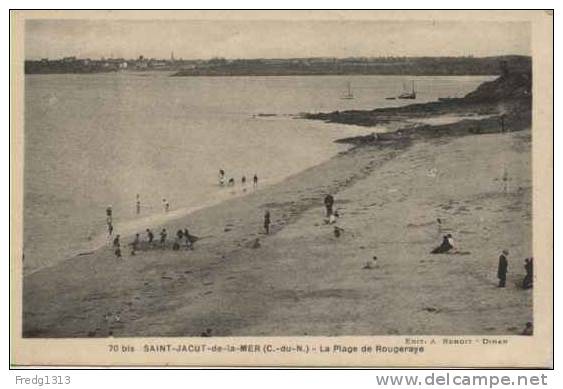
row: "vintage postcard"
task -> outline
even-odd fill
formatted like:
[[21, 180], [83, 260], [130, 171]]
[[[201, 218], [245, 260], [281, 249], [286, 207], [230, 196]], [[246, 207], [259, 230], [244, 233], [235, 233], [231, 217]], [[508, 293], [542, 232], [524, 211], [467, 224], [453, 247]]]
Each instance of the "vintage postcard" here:
[[352, 366], [381, 367], [552, 367], [553, 329], [553, 49], [553, 12], [545, 11], [67, 11], [11, 11], [11, 364], [19, 366]]

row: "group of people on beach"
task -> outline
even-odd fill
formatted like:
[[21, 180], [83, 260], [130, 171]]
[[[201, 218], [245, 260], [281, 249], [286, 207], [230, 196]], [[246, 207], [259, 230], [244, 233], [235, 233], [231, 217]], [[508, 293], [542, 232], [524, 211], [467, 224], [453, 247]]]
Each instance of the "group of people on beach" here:
[[[155, 236], [153, 232], [150, 228], [146, 228], [146, 237], [145, 241], [141, 243], [140, 233], [136, 233], [133, 241], [129, 245], [131, 248], [130, 255], [134, 256], [140, 250], [140, 246], [144, 243], [144, 248], [149, 249], [157, 247], [164, 249], [166, 248], [168, 233], [165, 227], [159, 233], [160, 238], [158, 242], [155, 242]], [[199, 238], [190, 234], [187, 228], [183, 230], [179, 229], [176, 234], [172, 247], [173, 250], [177, 251], [183, 246], [188, 250], [194, 250], [194, 244]], [[118, 259], [122, 257], [120, 236], [118, 233], [113, 240], [113, 246], [115, 255]]]
[[[113, 209], [112, 205], [108, 205], [106, 209], [106, 222], [107, 226], [108, 236], [112, 236], [114, 231], [113, 218]], [[135, 211], [136, 215], [141, 215], [141, 204], [140, 195], [136, 193], [135, 207]], [[162, 198], [162, 203], [163, 211], [167, 214], [170, 210], [170, 202], [166, 198]]]
[[[457, 254], [467, 254], [463, 252], [460, 252], [456, 246], [455, 246], [452, 234], [449, 233], [444, 236], [441, 244], [430, 252], [433, 254], [440, 254], [444, 253]], [[503, 289], [506, 285], [506, 282], [508, 270], [508, 259], [509, 251], [505, 249], [500, 255], [497, 270], [497, 277], [499, 281], [498, 287]], [[524, 267], [526, 274], [520, 286], [524, 289], [530, 289], [533, 285], [533, 257], [525, 258], [525, 262]]]
[[[498, 287], [503, 289], [506, 285], [506, 282], [508, 270], [508, 261], [509, 251], [504, 249], [499, 257], [497, 272], [497, 278], [499, 279], [499, 283]], [[529, 289], [533, 287], [533, 257], [525, 258], [524, 263], [524, 267], [526, 274], [523, 279], [521, 285], [522, 289]]]
[[[134, 239], [129, 245], [131, 248], [130, 255], [136, 255], [136, 252], [140, 249], [140, 245], [144, 243], [144, 247], [148, 249], [157, 247], [166, 248], [168, 233], [165, 227], [159, 232], [159, 240], [157, 245], [154, 233], [150, 228], [146, 228], [146, 240], [141, 243], [140, 233], [136, 233]], [[121, 235], [117, 233], [114, 237], [113, 213], [113, 209], [110, 204], [106, 209], [106, 220], [109, 237], [113, 237], [112, 244], [116, 258], [122, 258], [121, 241]], [[193, 250], [195, 241], [199, 239], [195, 236], [190, 234], [188, 228], [177, 231], [175, 239], [172, 245], [172, 250], [179, 250], [183, 245], [186, 249]], [[137, 193], [135, 205], [136, 214], [141, 214], [141, 208], [140, 195]], [[169, 212], [170, 208], [170, 202], [164, 198], [162, 201], [164, 212]]]
[[[219, 184], [220, 186], [224, 186], [226, 181], [228, 186], [235, 186], [235, 179], [232, 177], [227, 180], [226, 178], [226, 174], [224, 169], [220, 169], [219, 172]], [[241, 178], [241, 184], [243, 188], [243, 190], [246, 190], [246, 185], [247, 179], [245, 175], [244, 174]], [[256, 188], [258, 184], [258, 175], [255, 173], [252, 179], [253, 181], [253, 187]]]

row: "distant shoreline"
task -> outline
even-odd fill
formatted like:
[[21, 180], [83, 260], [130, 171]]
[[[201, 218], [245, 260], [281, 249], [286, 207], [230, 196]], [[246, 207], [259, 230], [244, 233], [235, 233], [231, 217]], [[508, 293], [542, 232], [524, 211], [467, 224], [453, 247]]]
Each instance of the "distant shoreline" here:
[[25, 60], [25, 74], [84, 74], [141, 71], [164, 71], [173, 72], [172, 77], [253, 76], [294, 76], [337, 75], [341, 76], [364, 75], [436, 76], [497, 75], [501, 73], [498, 63], [506, 63], [512, 68], [521, 70], [531, 68], [531, 57], [515, 55], [488, 57], [393, 57], [313, 58], [257, 59], [232, 59], [216, 58], [208, 60], [169, 60], [150, 58], [126, 59], [120, 58], [96, 59], [69, 57], [58, 59]]

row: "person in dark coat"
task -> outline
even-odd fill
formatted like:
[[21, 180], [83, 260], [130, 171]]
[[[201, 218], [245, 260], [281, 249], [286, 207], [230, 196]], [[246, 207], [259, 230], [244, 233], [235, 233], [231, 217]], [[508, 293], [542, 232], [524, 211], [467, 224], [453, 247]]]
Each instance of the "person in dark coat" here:
[[508, 267], [508, 262], [507, 257], [509, 253], [508, 250], [503, 250], [502, 254], [499, 257], [499, 261], [497, 273], [497, 276], [499, 280], [499, 284], [498, 287], [505, 287], [506, 282], [506, 278]]
[[166, 229], [164, 227], [160, 233], [160, 244], [163, 249], [165, 246], [167, 235]]
[[331, 213], [332, 215], [332, 210], [334, 202], [334, 199], [332, 195], [328, 194], [327, 194], [324, 199], [324, 203], [326, 208], [326, 217], [330, 217]]
[[264, 226], [266, 234], [269, 234], [270, 230], [271, 219], [270, 218], [270, 213], [268, 210], [265, 212], [264, 219]]
[[525, 266], [526, 274], [523, 280], [523, 284], [522, 285], [524, 289], [527, 289], [532, 288], [533, 284], [533, 258], [526, 258], [525, 261]]

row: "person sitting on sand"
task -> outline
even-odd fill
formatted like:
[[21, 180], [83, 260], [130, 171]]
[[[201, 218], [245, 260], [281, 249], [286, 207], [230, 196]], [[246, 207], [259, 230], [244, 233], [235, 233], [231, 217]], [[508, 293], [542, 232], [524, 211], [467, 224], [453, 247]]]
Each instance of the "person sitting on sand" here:
[[152, 231], [148, 228], [146, 229], [147, 237], [147, 242], [152, 245], [154, 237], [154, 235]]
[[533, 326], [532, 322], [527, 322], [525, 327], [521, 334], [522, 335], [529, 336], [533, 335]]
[[270, 230], [270, 226], [271, 222], [270, 213], [268, 209], [265, 213], [264, 218], [264, 227], [266, 234], [269, 234]]
[[457, 253], [458, 250], [457, 249], [453, 239], [452, 234], [447, 234], [446, 236], [451, 247], [451, 251], [453, 251]]
[[233, 186], [235, 185], [235, 181], [234, 178], [230, 178], [228, 181], [228, 186]]
[[160, 244], [163, 249], [165, 246], [166, 241], [167, 233], [165, 228], [164, 227], [160, 233]]
[[453, 247], [454, 246], [450, 243], [453, 239], [450, 242], [450, 239], [448, 235], [444, 235], [443, 238], [441, 245], [437, 247], [431, 251], [432, 254], [445, 253], [449, 252]]

